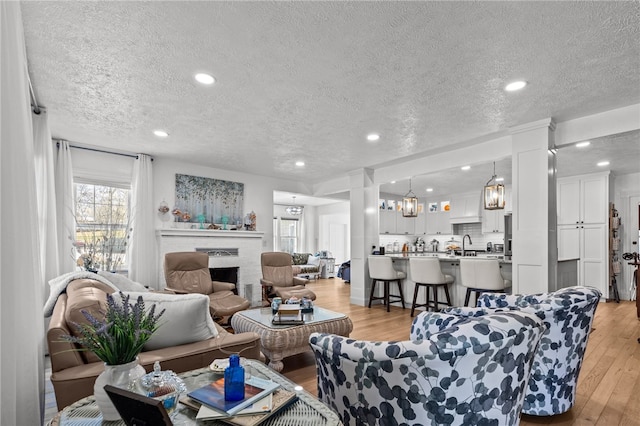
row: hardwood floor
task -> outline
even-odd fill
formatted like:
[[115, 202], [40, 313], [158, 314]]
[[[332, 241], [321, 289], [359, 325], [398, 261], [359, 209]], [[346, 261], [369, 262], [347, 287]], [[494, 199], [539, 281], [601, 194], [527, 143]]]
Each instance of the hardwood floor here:
[[[521, 425], [640, 425], [640, 345], [637, 340], [640, 336], [640, 322], [636, 317], [635, 301], [618, 303], [599, 303], [578, 383], [576, 403], [570, 411], [561, 415], [549, 417], [522, 416]], [[370, 308], [349, 304], [350, 286], [338, 278], [314, 281], [308, 287], [317, 294], [317, 304], [328, 309], [345, 313], [352, 319], [355, 328], [349, 337], [366, 340], [405, 340], [409, 338], [409, 332], [412, 321], [409, 303], [406, 310], [392, 305], [389, 314], [381, 304]], [[313, 395], [317, 395], [315, 362], [311, 351], [285, 359], [282, 374], [302, 386]]]

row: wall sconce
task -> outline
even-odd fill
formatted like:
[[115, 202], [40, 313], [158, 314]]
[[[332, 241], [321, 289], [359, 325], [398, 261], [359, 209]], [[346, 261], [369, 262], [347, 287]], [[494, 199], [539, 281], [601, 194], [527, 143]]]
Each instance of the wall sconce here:
[[402, 204], [402, 213], [403, 217], [418, 217], [418, 200], [414, 193], [412, 192], [411, 187], [411, 177], [410, 179], [410, 185], [409, 192], [403, 197]]
[[496, 181], [495, 166], [495, 162], [493, 163], [494, 169], [493, 174], [491, 178], [484, 187], [484, 209], [489, 210], [504, 209], [505, 205], [505, 189], [504, 185]]

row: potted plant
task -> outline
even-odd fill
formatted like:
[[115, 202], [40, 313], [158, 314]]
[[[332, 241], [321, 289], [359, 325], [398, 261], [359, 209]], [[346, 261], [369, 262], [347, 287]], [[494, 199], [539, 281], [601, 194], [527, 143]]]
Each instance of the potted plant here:
[[94, 387], [94, 395], [105, 420], [118, 420], [120, 417], [103, 388], [107, 384], [128, 388], [139, 378], [145, 374], [145, 370], [138, 362], [138, 355], [142, 350], [144, 345], [160, 325], [158, 321], [165, 311], [155, 314], [155, 304], [146, 310], [143, 298], [139, 296], [135, 304], [130, 304], [130, 297], [119, 291], [120, 301], [116, 301], [112, 294], [107, 294], [107, 305], [106, 312], [99, 312], [105, 316], [100, 318], [85, 310], [81, 311], [87, 321], [86, 323], [73, 323], [79, 334], [75, 336], [71, 335], [62, 336], [67, 340], [80, 345], [82, 350], [92, 351], [97, 357], [105, 363], [105, 371], [97, 377]]

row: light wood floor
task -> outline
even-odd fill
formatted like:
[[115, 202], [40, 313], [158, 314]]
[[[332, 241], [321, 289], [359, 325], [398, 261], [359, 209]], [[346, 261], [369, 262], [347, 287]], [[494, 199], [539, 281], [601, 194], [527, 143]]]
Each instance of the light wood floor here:
[[[561, 415], [549, 417], [539, 417], [523, 415], [521, 425], [640, 425], [640, 345], [637, 340], [640, 336], [640, 322], [636, 317], [635, 302], [599, 303], [578, 383], [576, 404], [570, 411]], [[366, 340], [408, 340], [411, 321], [409, 303], [406, 310], [393, 306], [388, 314], [382, 304], [370, 308], [349, 304], [350, 285], [337, 278], [312, 282], [308, 287], [317, 294], [317, 304], [328, 309], [345, 313], [352, 319], [355, 328], [349, 337]], [[309, 392], [317, 396], [315, 362], [311, 351], [285, 359], [282, 374], [302, 386]]]

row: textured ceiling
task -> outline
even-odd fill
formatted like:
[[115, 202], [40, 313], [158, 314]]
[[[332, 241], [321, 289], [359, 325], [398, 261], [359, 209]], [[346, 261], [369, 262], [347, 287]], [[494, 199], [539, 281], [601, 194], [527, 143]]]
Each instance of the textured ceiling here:
[[[314, 183], [363, 167], [375, 167], [402, 158], [504, 131], [509, 127], [549, 117], [559, 121], [640, 103], [640, 2], [130, 2], [27, 1], [21, 3], [30, 73], [39, 103], [47, 107], [53, 136], [79, 143], [167, 157], [208, 166]], [[206, 88], [194, 82], [193, 75], [201, 70], [215, 75], [218, 83]], [[506, 83], [521, 77], [531, 84], [519, 93], [506, 93], [501, 89]], [[368, 132], [379, 132], [383, 137], [375, 145], [365, 140]], [[151, 134], [157, 128], [167, 129], [171, 137], [161, 140]], [[293, 167], [296, 159], [307, 162], [303, 169]], [[483, 176], [482, 185], [490, 176], [491, 164]]]

